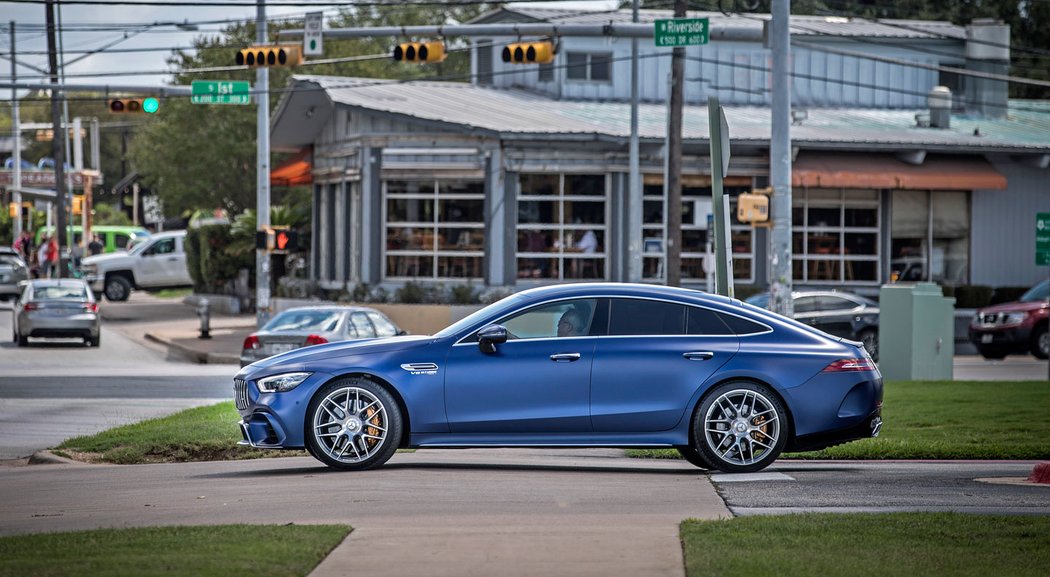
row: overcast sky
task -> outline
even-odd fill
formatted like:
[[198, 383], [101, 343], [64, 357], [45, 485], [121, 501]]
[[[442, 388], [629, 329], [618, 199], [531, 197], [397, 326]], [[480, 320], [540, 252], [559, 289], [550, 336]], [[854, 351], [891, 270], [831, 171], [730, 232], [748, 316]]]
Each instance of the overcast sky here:
[[[61, 25], [68, 30], [62, 36], [62, 47], [66, 53], [66, 63], [83, 56], [85, 51], [92, 50], [120, 40], [111, 50], [134, 48], [157, 48], [166, 49], [190, 46], [195, 35], [215, 34], [223, 28], [224, 24], [199, 24], [197, 31], [181, 31], [173, 24], [185, 22], [195, 23], [231, 19], [255, 19], [255, 9], [238, 7], [112, 6], [69, 5], [61, 8]], [[170, 81], [166, 59], [170, 53], [165, 50], [148, 52], [105, 52], [89, 56], [67, 66], [68, 83], [159, 85]], [[18, 62], [47, 70], [47, 44], [44, 32], [45, 12], [43, 5], [5, 2], [0, 0], [0, 22], [5, 31], [0, 36], [0, 54], [10, 55], [10, 39], [6, 29], [8, 22], [15, 21]], [[143, 24], [162, 23], [139, 33], [112, 30], [89, 32], [72, 30], [91, 25], [106, 27], [125, 23]], [[338, 12], [335, 8], [270, 7], [267, 16], [300, 16], [306, 12], [324, 10], [327, 16], [333, 16]], [[546, 7], [590, 8], [600, 10], [615, 7], [615, 0], [542, 3]], [[39, 71], [21, 65], [17, 73], [20, 80], [46, 82]], [[10, 60], [0, 58], [0, 77], [10, 79]], [[4, 89], [3, 100], [10, 99], [9, 93]], [[105, 76], [81, 76], [98, 74]]]

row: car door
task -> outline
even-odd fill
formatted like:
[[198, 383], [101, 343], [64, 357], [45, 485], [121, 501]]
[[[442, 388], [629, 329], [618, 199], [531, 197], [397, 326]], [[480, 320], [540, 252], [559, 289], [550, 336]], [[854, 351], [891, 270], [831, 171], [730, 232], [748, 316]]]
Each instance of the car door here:
[[175, 237], [166, 237], [155, 241], [143, 251], [137, 271], [136, 283], [143, 286], [160, 286], [169, 284], [168, 279], [168, 272], [175, 249]]
[[184, 245], [185, 237], [180, 236], [173, 239], [176, 241], [174, 252], [168, 256], [168, 267], [166, 272], [169, 285], [187, 285], [194, 284], [189, 274], [186, 262], [186, 255]]
[[[451, 431], [455, 433], [569, 433], [590, 431], [589, 402], [590, 374], [597, 337], [592, 333], [601, 329], [604, 324], [597, 317], [597, 299], [571, 299], [537, 305], [499, 321], [508, 330], [508, 341], [497, 345], [494, 354], [480, 351], [475, 334], [454, 345], [446, 359], [445, 384], [446, 410]], [[567, 330], [566, 315], [574, 315], [578, 322], [571, 335]]]
[[599, 337], [592, 371], [591, 400], [591, 420], [596, 433], [621, 432], [650, 432], [667, 430], [676, 426], [686, 413], [687, 404], [699, 387], [736, 354], [739, 348], [739, 339], [714, 310], [665, 301], [622, 298], [612, 298], [610, 302], [610, 318], [608, 336]]

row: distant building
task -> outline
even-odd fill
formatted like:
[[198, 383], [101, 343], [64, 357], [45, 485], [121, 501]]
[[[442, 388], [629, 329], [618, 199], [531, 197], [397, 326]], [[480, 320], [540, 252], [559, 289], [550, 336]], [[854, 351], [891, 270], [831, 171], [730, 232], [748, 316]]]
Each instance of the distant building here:
[[[561, 37], [553, 65], [504, 64], [498, 50], [518, 38], [472, 39], [472, 83], [296, 76], [273, 116], [272, 145], [289, 150], [311, 150], [314, 199], [312, 277], [330, 288], [360, 282], [395, 285], [406, 281], [473, 282], [516, 287], [575, 280], [660, 281], [664, 273], [664, 152], [670, 51], [640, 40], [641, 97], [639, 126], [643, 180], [642, 279], [628, 279], [626, 206], [629, 138], [630, 39]], [[1050, 210], [1050, 101], [1008, 101], [1005, 82], [936, 70], [938, 66], [1005, 74], [1009, 73], [1009, 28], [989, 21], [962, 27], [943, 22], [897, 21], [888, 24], [819, 17], [793, 17], [793, 268], [796, 287], [840, 286], [871, 294], [894, 274], [905, 280], [932, 279], [943, 284], [1030, 285], [1047, 275], [1034, 265], [1034, 213]], [[770, 53], [762, 44], [763, 15], [725, 16], [720, 13], [696, 13], [711, 18], [712, 29], [733, 29], [733, 38], [687, 49], [684, 132], [682, 277], [685, 286], [703, 287], [710, 204], [707, 97], [716, 94], [726, 109], [733, 149], [726, 191], [732, 194], [768, 185]], [[766, 286], [769, 274], [767, 231], [733, 222], [732, 237], [735, 283]], [[631, 21], [630, 11], [592, 13], [545, 9], [503, 9], [479, 18], [478, 23], [523, 22], [596, 23]], [[950, 109], [929, 108], [929, 93], [937, 85], [951, 89]], [[667, 11], [642, 11], [642, 22], [671, 16]]]

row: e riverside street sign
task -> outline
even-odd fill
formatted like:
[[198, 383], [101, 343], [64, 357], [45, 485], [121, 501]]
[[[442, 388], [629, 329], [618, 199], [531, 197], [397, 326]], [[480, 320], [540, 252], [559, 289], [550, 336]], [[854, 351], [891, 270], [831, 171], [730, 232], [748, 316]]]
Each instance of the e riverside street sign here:
[[676, 47], [708, 44], [709, 38], [709, 18], [693, 18], [659, 19], [654, 21], [654, 41], [656, 47]]
[[192, 81], [191, 86], [191, 104], [222, 104], [245, 105], [251, 104], [251, 87], [249, 81]]
[[1036, 241], [1035, 254], [1036, 266], [1050, 266], [1050, 213], [1037, 213], [1036, 224]]

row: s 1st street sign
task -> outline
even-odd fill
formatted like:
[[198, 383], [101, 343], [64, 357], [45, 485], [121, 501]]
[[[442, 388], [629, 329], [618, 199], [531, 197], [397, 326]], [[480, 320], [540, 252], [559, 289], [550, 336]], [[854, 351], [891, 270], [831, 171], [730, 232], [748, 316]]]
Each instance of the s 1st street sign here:
[[1035, 254], [1036, 266], [1050, 266], [1050, 213], [1037, 213], [1036, 226], [1036, 241]]
[[709, 41], [709, 18], [689, 18], [659, 19], [654, 21], [654, 42], [656, 47], [673, 47], [699, 45], [706, 45]]
[[250, 82], [245, 81], [192, 81], [191, 86], [191, 104], [221, 104], [248, 105], [252, 103]]

